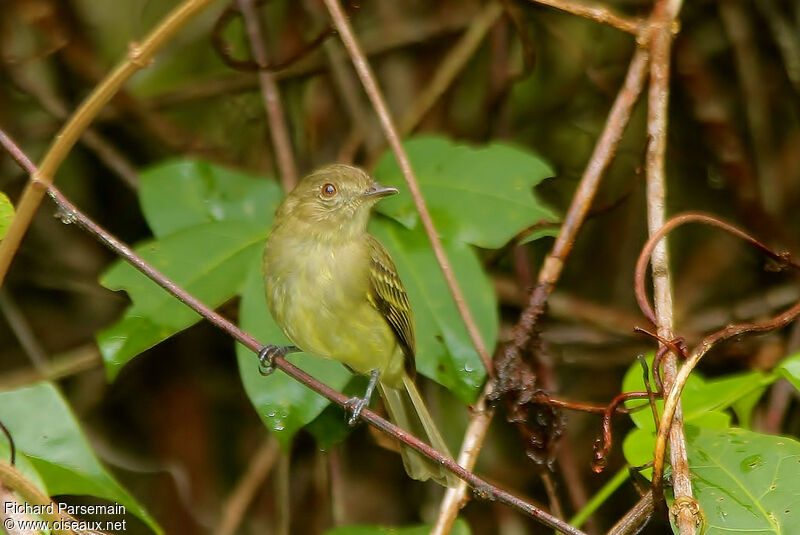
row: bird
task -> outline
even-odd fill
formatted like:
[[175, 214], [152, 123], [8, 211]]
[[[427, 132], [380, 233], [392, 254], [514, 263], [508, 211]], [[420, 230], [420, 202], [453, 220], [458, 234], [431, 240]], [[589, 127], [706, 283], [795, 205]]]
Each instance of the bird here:
[[[408, 297], [389, 251], [366, 229], [372, 208], [381, 198], [399, 193], [396, 188], [382, 185], [361, 169], [343, 164], [333, 164], [315, 170], [300, 180], [278, 208], [264, 249], [262, 267], [267, 304], [273, 318], [294, 346], [267, 346], [258, 354], [263, 370], [269, 373], [274, 357], [298, 350], [341, 362], [352, 372], [370, 377], [364, 397], [349, 399], [346, 405], [351, 414], [347, 423], [353, 426], [377, 386], [391, 421], [424, 441], [446, 456], [452, 457], [415, 384], [416, 344], [413, 317]], [[442, 465], [401, 444], [401, 454], [406, 472], [411, 478], [422, 481], [431, 479], [445, 486], [454, 486], [458, 479]]]

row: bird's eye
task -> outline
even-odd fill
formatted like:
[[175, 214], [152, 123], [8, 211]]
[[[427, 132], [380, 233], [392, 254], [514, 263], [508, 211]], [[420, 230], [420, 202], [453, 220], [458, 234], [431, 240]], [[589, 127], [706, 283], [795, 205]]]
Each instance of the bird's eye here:
[[327, 183], [322, 186], [321, 191], [321, 196], [324, 198], [329, 199], [333, 198], [336, 194], [337, 190], [334, 184], [330, 183]]

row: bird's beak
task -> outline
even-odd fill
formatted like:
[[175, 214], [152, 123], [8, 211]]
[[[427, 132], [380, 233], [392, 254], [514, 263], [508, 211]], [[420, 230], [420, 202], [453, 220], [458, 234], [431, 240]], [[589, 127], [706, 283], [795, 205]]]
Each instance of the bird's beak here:
[[389, 186], [384, 186], [378, 183], [374, 183], [366, 192], [362, 194], [362, 197], [366, 199], [378, 199], [398, 193], [399, 191], [397, 188]]

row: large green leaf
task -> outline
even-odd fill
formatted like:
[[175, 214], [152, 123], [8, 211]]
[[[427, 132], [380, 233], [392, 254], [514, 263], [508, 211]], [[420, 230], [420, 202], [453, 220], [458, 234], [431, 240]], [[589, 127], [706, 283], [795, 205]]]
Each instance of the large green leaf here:
[[[417, 367], [420, 372], [448, 388], [463, 401], [470, 403], [475, 400], [486, 375], [484, 367], [471, 342], [425, 234], [420, 228], [410, 230], [386, 218], [374, 218], [369, 228], [391, 253], [409, 297], [415, 320], [417, 344]], [[445, 241], [443, 245], [461, 288], [465, 290], [465, 297], [487, 347], [491, 349], [495, 346], [499, 319], [496, 298], [490, 282], [471, 247], [466, 244]]]
[[[209, 306], [216, 307], [240, 292], [249, 268], [260, 255], [261, 247], [267, 236], [266, 229], [252, 223], [234, 221], [226, 222], [221, 221], [193, 226], [176, 232], [161, 239], [138, 246], [135, 251], [172, 280]], [[98, 334], [97, 338], [110, 378], [114, 378], [122, 366], [139, 353], [197, 322], [201, 317], [125, 262], [119, 261], [102, 278], [101, 283], [111, 290], [125, 290], [133, 301], [121, 320]]]
[[[236, 344], [236, 350], [240, 373], [247, 394], [266, 426], [273, 431], [283, 446], [287, 447], [295, 433], [318, 416], [329, 403], [329, 401], [284, 373], [277, 371], [265, 377], [260, 374], [256, 354], [240, 344]], [[240, 326], [261, 340], [276, 345], [290, 345], [289, 341], [272, 319], [267, 307], [259, 257], [257, 261], [251, 262], [240, 305]], [[298, 352], [288, 357], [290, 361], [334, 389], [341, 390], [353, 376], [338, 362]]]
[[[43, 382], [15, 390], [0, 392], [0, 418], [12, 434], [20, 455], [20, 463], [26, 474], [35, 469], [34, 481], [40, 482], [48, 495], [90, 495], [123, 505], [127, 511], [139, 517], [157, 532], [161, 534], [161, 529], [139, 503], [108, 473], [95, 456], [67, 403], [51, 383]], [[31, 408], [36, 408], [36, 418], [31, 418]], [[0, 443], [6, 439], [0, 434]]]
[[800, 442], [786, 437], [760, 434], [740, 429], [718, 430], [697, 429], [689, 427], [687, 431], [687, 443], [694, 493], [705, 514], [706, 535], [729, 533], [771, 533], [785, 535], [797, 533], [800, 525], [800, 481], [798, 477], [800, 462]]
[[[432, 526], [426, 525], [398, 528], [374, 526], [357, 526], [344, 526], [327, 531], [324, 535], [427, 535], [432, 531]], [[450, 532], [453, 535], [470, 535], [469, 525], [461, 519], [457, 519], [454, 524]]]
[[4, 237], [10, 225], [15, 213], [13, 205], [5, 193], [0, 192], [0, 240]]
[[[437, 137], [418, 137], [404, 143], [426, 202], [440, 235], [450, 240], [469, 243], [486, 248], [499, 248], [522, 230], [541, 221], [556, 221], [555, 213], [534, 195], [533, 188], [544, 179], [553, 175], [551, 168], [540, 158], [519, 148], [500, 143], [493, 143], [484, 147], [474, 148]], [[402, 193], [382, 201], [377, 206], [377, 210], [395, 219], [408, 228], [416, 228], [418, 215], [394, 156], [387, 151], [375, 169], [375, 177], [381, 183], [398, 187]], [[553, 229], [542, 229], [537, 235], [553, 234]]]
[[152, 167], [141, 173], [141, 183], [139, 191], [139, 201], [148, 224], [155, 236], [162, 237], [181, 229], [216, 221], [250, 221], [263, 228], [268, 228], [283, 194], [275, 181], [261, 179], [200, 160], [172, 160]]

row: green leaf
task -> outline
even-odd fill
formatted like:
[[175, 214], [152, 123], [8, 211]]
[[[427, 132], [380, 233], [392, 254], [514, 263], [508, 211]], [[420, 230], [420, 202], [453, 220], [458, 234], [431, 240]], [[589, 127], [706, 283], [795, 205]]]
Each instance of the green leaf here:
[[[104, 468], [94, 454], [69, 406], [54, 386], [48, 382], [42, 382], [34, 385], [10, 391], [0, 392], [0, 418], [12, 434], [19, 453], [21, 467], [25, 473], [32, 469], [37, 473], [34, 481], [40, 482], [47, 493], [52, 496], [69, 494], [95, 496], [124, 506], [128, 512], [136, 515], [158, 533], [162, 533], [161, 529], [143, 508]], [[4, 442], [5, 438], [0, 435], [0, 442]]]
[[275, 211], [283, 196], [280, 188], [274, 180], [267, 180], [241, 173], [200, 160], [182, 160], [174, 160], [159, 164], [142, 172], [139, 199], [143, 214], [155, 236], [162, 237], [179, 230], [214, 221], [247, 221], [267, 229], [271, 224]]
[[800, 390], [800, 353], [795, 354], [783, 360], [777, 369], [778, 373], [792, 383], [792, 384], [796, 389]]
[[5, 193], [0, 192], [0, 240], [4, 237], [10, 225], [15, 213], [13, 205]]
[[[450, 240], [470, 243], [485, 248], [499, 248], [524, 229], [541, 221], [556, 221], [555, 213], [534, 195], [532, 189], [544, 179], [553, 175], [553, 171], [541, 158], [523, 150], [506, 144], [494, 143], [478, 148], [455, 143], [440, 137], [419, 137], [403, 143], [440, 236]], [[392, 152], [387, 152], [380, 160], [374, 174], [378, 182], [398, 187], [402, 193], [382, 201], [375, 208], [412, 230], [417, 226], [418, 214]], [[543, 229], [538, 235], [554, 235], [555, 229]]]
[[735, 402], [731, 407], [737, 417], [739, 427], [750, 429], [753, 410], [766, 389], [766, 385], [761, 387], [753, 390]]
[[[324, 535], [428, 535], [431, 531], [433, 526], [429, 525], [424, 525], [399, 528], [372, 526], [344, 526], [327, 531]], [[469, 525], [464, 520], [459, 518], [455, 522], [450, 532], [453, 535], [470, 535]]]
[[[301, 428], [316, 418], [330, 402], [283, 372], [277, 371], [266, 377], [259, 373], [257, 355], [240, 344], [236, 344], [236, 350], [241, 378], [248, 396], [265, 425], [273, 432], [284, 448], [288, 447], [294, 434]], [[278, 345], [291, 345], [282, 331], [274, 322], [267, 307], [259, 258], [250, 262], [240, 305], [240, 327], [266, 343]], [[343, 388], [353, 376], [342, 365], [334, 361], [303, 353], [296, 353], [288, 356], [290, 361], [321, 381], [338, 390]]]
[[[240, 292], [250, 266], [259, 256], [268, 232], [262, 227], [250, 223], [230, 221], [201, 224], [178, 231], [159, 240], [136, 246], [137, 253], [194, 296], [211, 307], [216, 307]], [[103, 276], [101, 283], [111, 290], [126, 290], [134, 304], [127, 309], [122, 319], [96, 336], [105, 362], [108, 376], [113, 379], [123, 365], [136, 355], [197, 322], [200, 316], [132, 267], [118, 260]]]
[[694, 493], [705, 514], [706, 535], [711, 535], [735, 532], [742, 533], [765, 532], [779, 534], [797, 533], [797, 528], [800, 524], [800, 508], [797, 501], [800, 496], [800, 482], [797, 477], [800, 465], [800, 443], [790, 438], [760, 434], [740, 429], [731, 429], [724, 431], [687, 428], [687, 443]]
[[[774, 381], [773, 375], [755, 371], [709, 380], [705, 380], [698, 371], [693, 371], [687, 381], [681, 396], [684, 422], [709, 427], [727, 427], [730, 416], [723, 416], [719, 411], [729, 408], [740, 399]], [[628, 369], [623, 380], [622, 392], [645, 391], [641, 366], [637, 361]], [[655, 427], [651, 409], [642, 409], [629, 415], [637, 427], [654, 431]], [[648, 359], [651, 388], [656, 388], [652, 376], [652, 354]], [[645, 401], [627, 401], [625, 406], [632, 407], [642, 405]], [[657, 400], [656, 404], [660, 414], [663, 408], [663, 400]]]
[[[421, 228], [410, 230], [386, 218], [374, 218], [369, 229], [389, 249], [408, 294], [414, 316], [417, 344], [416, 364], [419, 371], [449, 389], [466, 403], [474, 402], [486, 376], [485, 369], [471, 342], [425, 234]], [[465, 292], [465, 298], [487, 347], [492, 349], [496, 342], [499, 319], [496, 298], [491, 284], [471, 247], [463, 243], [443, 241], [444, 248], [460, 286]]]
[[[653, 460], [655, 444], [655, 434], [650, 430], [639, 428], [634, 428], [625, 436], [622, 446], [622, 450], [627, 463], [632, 466], [642, 466]], [[652, 479], [652, 468], [646, 468], [640, 472], [648, 479]]]

